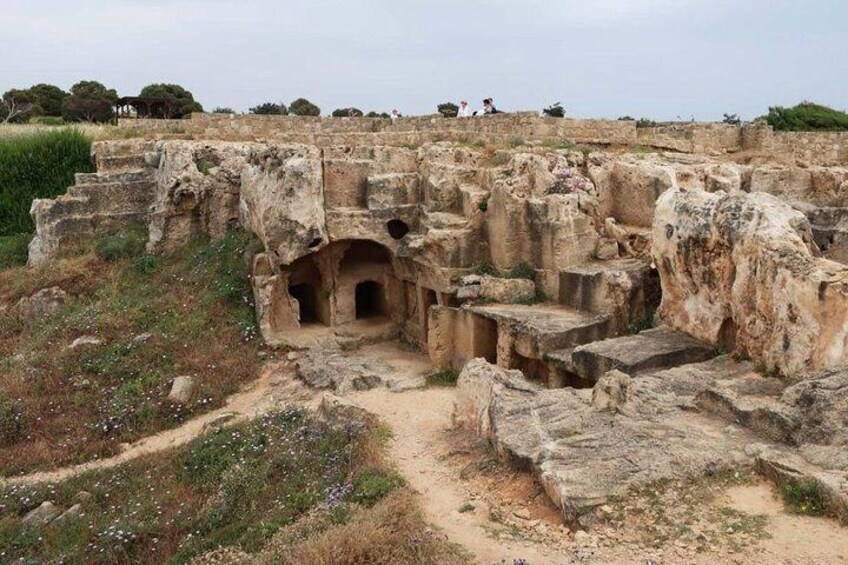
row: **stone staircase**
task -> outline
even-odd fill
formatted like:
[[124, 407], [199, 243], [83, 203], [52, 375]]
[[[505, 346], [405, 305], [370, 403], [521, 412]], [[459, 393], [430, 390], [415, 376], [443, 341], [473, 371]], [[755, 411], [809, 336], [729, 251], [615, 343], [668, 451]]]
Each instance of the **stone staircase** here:
[[95, 143], [92, 152], [98, 172], [75, 174], [75, 183], [66, 193], [54, 199], [38, 199], [33, 202], [31, 210], [36, 226], [36, 235], [30, 245], [29, 265], [39, 265], [50, 259], [70, 254], [105, 234], [114, 233], [136, 226], [147, 224], [150, 206], [155, 196], [157, 156], [154, 143], [134, 140], [125, 142], [111, 142], [107, 145]]

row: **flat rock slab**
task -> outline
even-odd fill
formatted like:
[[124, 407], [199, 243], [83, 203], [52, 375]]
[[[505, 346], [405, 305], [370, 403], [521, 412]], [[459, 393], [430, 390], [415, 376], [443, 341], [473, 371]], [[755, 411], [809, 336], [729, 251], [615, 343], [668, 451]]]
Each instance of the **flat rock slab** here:
[[595, 314], [560, 306], [543, 304], [530, 306], [518, 305], [499, 305], [477, 306], [468, 308], [474, 313], [498, 322], [499, 329], [507, 325], [518, 341], [525, 342], [517, 347], [524, 349], [523, 354], [529, 357], [540, 358], [546, 353], [605, 338], [610, 334], [610, 316], [603, 314]]
[[633, 335], [618, 337], [576, 347], [571, 356], [571, 370], [582, 378], [595, 382], [608, 371], [616, 369], [631, 375], [643, 372], [705, 361], [716, 355], [715, 349], [683, 333], [664, 327], [659, 327]]

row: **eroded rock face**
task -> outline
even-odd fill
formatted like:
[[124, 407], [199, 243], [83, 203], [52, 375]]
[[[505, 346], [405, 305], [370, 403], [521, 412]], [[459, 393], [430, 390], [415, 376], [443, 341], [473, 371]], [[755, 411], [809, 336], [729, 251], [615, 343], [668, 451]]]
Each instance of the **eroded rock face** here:
[[239, 223], [239, 204], [242, 169], [255, 144], [243, 143], [176, 141], [167, 141], [158, 143], [159, 157], [159, 166], [156, 176], [156, 193], [150, 216], [148, 249], [153, 252], [170, 251], [179, 248], [194, 237], [203, 234], [217, 240]]
[[288, 264], [300, 257], [318, 249], [328, 243], [324, 212], [324, 201], [321, 154], [315, 146], [286, 146], [279, 147], [255, 148], [242, 170], [240, 210], [245, 223], [260, 239], [268, 252], [272, 253], [278, 264]]
[[767, 369], [791, 375], [845, 365], [848, 357], [848, 267], [819, 258], [806, 217], [770, 195], [761, 193], [752, 194], [669, 190], [659, 199], [653, 227], [653, 258], [661, 276], [663, 295], [660, 315], [667, 324], [708, 342], [739, 350], [762, 362]]

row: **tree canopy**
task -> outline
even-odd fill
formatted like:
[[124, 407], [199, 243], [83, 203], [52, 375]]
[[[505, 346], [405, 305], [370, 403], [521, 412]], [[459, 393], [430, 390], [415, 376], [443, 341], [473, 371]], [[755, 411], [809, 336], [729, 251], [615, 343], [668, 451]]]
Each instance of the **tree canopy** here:
[[320, 116], [320, 108], [305, 98], [298, 98], [290, 104], [289, 111], [293, 114], [299, 116]]
[[249, 109], [249, 113], [257, 115], [287, 115], [288, 111], [287, 107], [281, 103], [265, 102]]
[[791, 108], [778, 107], [770, 107], [765, 121], [777, 131], [848, 131], [848, 114], [828, 107], [810, 102], [803, 102]]
[[143, 88], [139, 96], [146, 98], [162, 98], [174, 100], [173, 115], [170, 117], [181, 118], [193, 112], [203, 112], [203, 108], [201, 104], [195, 101], [192, 93], [180, 85], [172, 84], [152, 84]]
[[37, 115], [56, 117], [62, 116], [62, 108], [65, 101], [71, 94], [54, 85], [41, 83], [30, 87], [27, 91], [32, 102], [35, 107], [33, 112]]
[[109, 89], [101, 83], [96, 81], [80, 81], [71, 87], [69, 97], [64, 100], [63, 104], [62, 117], [68, 121], [105, 122], [111, 120], [114, 114], [113, 107], [119, 97], [114, 89]]

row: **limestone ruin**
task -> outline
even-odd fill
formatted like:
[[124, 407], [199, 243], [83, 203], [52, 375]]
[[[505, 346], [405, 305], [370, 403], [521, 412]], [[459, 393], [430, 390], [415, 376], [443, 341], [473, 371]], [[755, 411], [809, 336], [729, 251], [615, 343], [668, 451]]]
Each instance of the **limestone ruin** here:
[[189, 120], [144, 122], [143, 138], [95, 143], [96, 174], [81, 174], [65, 196], [32, 204], [38, 232], [30, 247], [30, 264], [41, 264], [89, 245], [102, 235], [140, 225], [149, 233], [148, 252], [165, 253], [200, 235], [218, 238], [238, 225], [256, 235], [262, 247], [252, 258], [257, 320], [266, 343], [300, 351], [301, 377], [314, 386], [344, 390], [389, 385], [392, 367], [345, 353], [358, 345], [397, 338], [427, 353], [434, 368], [460, 371], [455, 419], [491, 440], [503, 457], [537, 475], [567, 521], [590, 525], [600, 504], [636, 484], [750, 464], [778, 482], [807, 478], [820, 482], [835, 513], [845, 514], [848, 497], [848, 136], [836, 134], [777, 134], [768, 128], [701, 125], [636, 129], [633, 123], [552, 119], [520, 115], [471, 120], [416, 118], [398, 120], [196, 116]]

